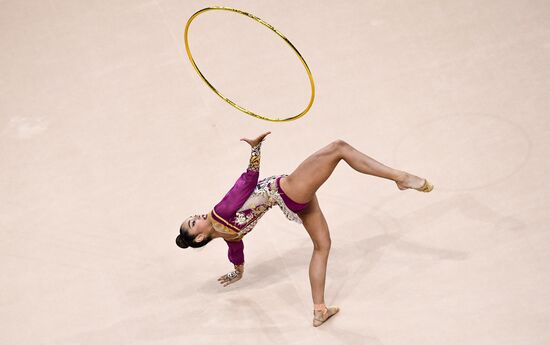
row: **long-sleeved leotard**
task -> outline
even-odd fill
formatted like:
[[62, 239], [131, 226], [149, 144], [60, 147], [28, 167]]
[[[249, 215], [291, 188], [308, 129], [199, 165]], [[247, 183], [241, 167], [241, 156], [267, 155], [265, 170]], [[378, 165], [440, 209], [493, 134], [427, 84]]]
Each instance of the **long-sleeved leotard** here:
[[282, 176], [272, 176], [259, 181], [260, 151], [261, 143], [252, 148], [251, 156], [247, 170], [242, 174], [229, 191], [207, 216], [216, 231], [232, 235], [231, 239], [225, 240], [228, 246], [228, 258], [235, 265], [244, 264], [244, 246], [242, 237], [253, 229], [260, 218], [274, 205], [278, 204], [289, 220], [302, 223], [296, 213], [300, 211], [292, 206], [307, 206], [298, 204], [289, 205], [295, 212], [290, 209], [284, 202], [292, 203], [280, 189], [278, 181]]
[[218, 231], [235, 235], [235, 238], [231, 240], [225, 240], [228, 246], [228, 257], [231, 262], [236, 265], [241, 265], [244, 261], [244, 245], [241, 239], [242, 236], [238, 236], [240, 229], [231, 224], [231, 220], [247, 200], [254, 190], [257, 184], [259, 176], [259, 170], [261, 154], [260, 155], [261, 143], [252, 148], [248, 168], [238, 179], [230, 190], [214, 208], [209, 215], [216, 231]]

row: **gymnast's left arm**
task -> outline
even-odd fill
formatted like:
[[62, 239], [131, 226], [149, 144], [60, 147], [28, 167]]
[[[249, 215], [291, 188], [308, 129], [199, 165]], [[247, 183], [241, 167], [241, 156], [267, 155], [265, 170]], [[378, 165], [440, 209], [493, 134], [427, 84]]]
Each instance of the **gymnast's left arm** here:
[[249, 163], [246, 172], [242, 173], [241, 175], [234, 185], [218, 204], [214, 207], [213, 211], [217, 216], [227, 220], [235, 214], [238, 210], [246, 201], [255, 188], [259, 177], [260, 159], [260, 154], [261, 144], [264, 139], [271, 132], [266, 132], [254, 139], [250, 139], [242, 138], [241, 141], [244, 141], [251, 145], [251, 153]]
[[242, 138], [239, 140], [247, 142], [251, 147], [252, 151], [249, 165], [249, 169], [251, 169], [257, 171], [259, 170], [260, 156], [260, 150], [261, 144], [267, 135], [268, 135], [272, 132], [266, 132], [253, 139]]

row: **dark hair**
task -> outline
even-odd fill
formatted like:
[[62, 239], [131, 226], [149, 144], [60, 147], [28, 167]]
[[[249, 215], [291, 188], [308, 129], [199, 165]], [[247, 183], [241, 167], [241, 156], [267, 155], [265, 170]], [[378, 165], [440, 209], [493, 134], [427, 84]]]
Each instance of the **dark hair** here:
[[213, 239], [209, 236], [202, 241], [200, 242], [196, 242], [194, 241], [196, 236], [193, 236], [188, 233], [186, 229], [183, 228], [183, 223], [180, 228], [180, 233], [177, 237], [176, 240], [176, 244], [181, 248], [185, 248], [189, 247], [196, 248], [203, 247]]

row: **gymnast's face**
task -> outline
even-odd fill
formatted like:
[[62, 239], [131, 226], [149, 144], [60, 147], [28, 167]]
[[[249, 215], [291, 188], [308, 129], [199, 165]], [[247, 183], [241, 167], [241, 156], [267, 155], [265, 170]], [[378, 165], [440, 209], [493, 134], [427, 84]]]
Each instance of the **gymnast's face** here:
[[191, 236], [197, 236], [195, 241], [199, 242], [207, 236], [210, 230], [210, 226], [205, 213], [201, 215], [196, 215], [188, 217], [183, 223], [184, 227]]

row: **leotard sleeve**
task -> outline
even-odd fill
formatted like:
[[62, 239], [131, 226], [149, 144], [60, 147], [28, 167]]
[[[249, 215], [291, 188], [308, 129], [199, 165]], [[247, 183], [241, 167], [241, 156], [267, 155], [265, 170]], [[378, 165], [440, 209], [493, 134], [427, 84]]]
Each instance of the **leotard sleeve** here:
[[225, 240], [228, 246], [228, 257], [229, 261], [235, 265], [240, 265], [244, 263], [244, 244], [242, 240], [236, 241], [229, 241]]
[[248, 168], [239, 178], [234, 185], [218, 204], [214, 208], [215, 213], [220, 217], [226, 220], [230, 219], [241, 207], [246, 201], [255, 189], [259, 177], [260, 157], [260, 153], [261, 143], [260, 143], [252, 148]]

